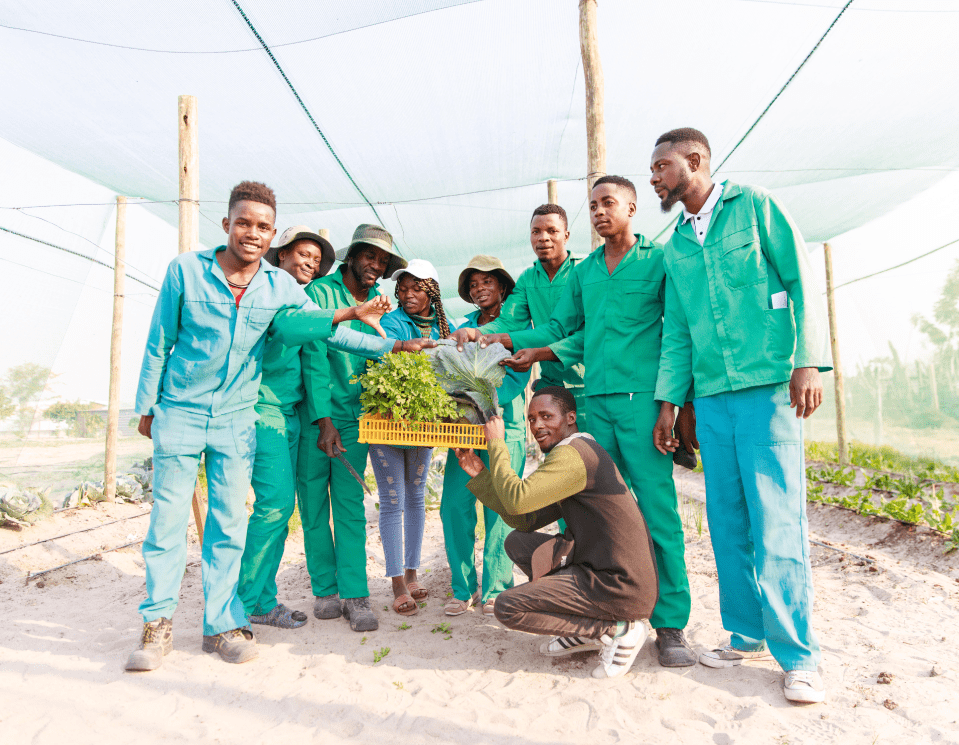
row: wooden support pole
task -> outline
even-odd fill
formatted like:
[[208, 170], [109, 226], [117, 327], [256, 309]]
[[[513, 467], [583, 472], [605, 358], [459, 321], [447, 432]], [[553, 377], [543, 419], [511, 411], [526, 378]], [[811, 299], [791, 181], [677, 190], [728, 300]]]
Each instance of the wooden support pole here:
[[107, 426], [105, 448], [104, 483], [104, 496], [106, 501], [115, 501], [116, 489], [117, 449], [119, 413], [120, 364], [125, 273], [126, 196], [116, 196], [117, 207], [115, 245], [114, 290], [110, 358], [110, 370]]
[[547, 182], [547, 186], [548, 204], [558, 204], [558, 181], [555, 179], [549, 179]]
[[[597, 0], [580, 0], [579, 5], [580, 12], [579, 31], [586, 92], [587, 158], [587, 181], [588, 199], [595, 181], [606, 173], [606, 145], [604, 107], [604, 79], [598, 44], [597, 25]], [[594, 250], [603, 241], [595, 230], [591, 230], [591, 245]]]
[[[179, 254], [195, 250], [199, 247], [199, 172], [197, 100], [195, 96], [181, 95], [178, 99], [179, 182]], [[192, 506], [199, 542], [203, 544], [203, 530], [204, 514], [200, 489], [197, 482], [194, 491]]]
[[330, 233], [329, 229], [325, 228], [319, 228], [317, 233], [320, 237], [330, 241]]
[[824, 243], [824, 252], [827, 292], [827, 303], [834, 374], [837, 436], [840, 466], [848, 466], [849, 458], [846, 425], [844, 387], [839, 348], [837, 322], [834, 295], [834, 286], [831, 245]]

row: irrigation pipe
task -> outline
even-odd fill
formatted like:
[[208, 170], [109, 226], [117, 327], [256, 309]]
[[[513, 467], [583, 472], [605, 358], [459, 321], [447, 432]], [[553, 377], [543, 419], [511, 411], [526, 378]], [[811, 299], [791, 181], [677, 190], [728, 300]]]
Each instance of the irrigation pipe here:
[[131, 519], [143, 516], [149, 514], [153, 510], [146, 510], [136, 515], [125, 517], [106, 523], [99, 524], [88, 528], [79, 530], [26, 544], [0, 552], [1, 555], [63, 538], [81, 533], [87, 532]]
[[833, 546], [823, 542], [812, 539], [808, 539], [810, 543], [833, 551], [845, 554], [872, 565], [876, 564], [875, 560], [856, 554], [844, 549]]
[[94, 554], [78, 559], [35, 573], [28, 572], [25, 582], [26, 585], [33, 579], [51, 572], [82, 562], [89, 560], [102, 558], [102, 554], [114, 551], [143, 543], [144, 538], [108, 549], [103, 550]]

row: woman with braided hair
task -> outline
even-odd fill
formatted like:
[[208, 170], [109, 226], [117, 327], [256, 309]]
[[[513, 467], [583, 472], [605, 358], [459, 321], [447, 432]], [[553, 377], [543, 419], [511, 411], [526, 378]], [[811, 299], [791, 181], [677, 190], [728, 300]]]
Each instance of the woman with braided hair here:
[[[418, 612], [418, 602], [427, 598], [428, 592], [417, 580], [425, 522], [425, 493], [432, 448], [372, 444], [370, 448], [370, 458], [377, 484], [380, 502], [379, 527], [386, 567], [386, 575], [392, 579], [394, 598], [393, 609], [404, 617]], [[382, 318], [381, 325], [389, 338], [399, 340], [401, 353], [405, 342], [420, 338], [445, 339], [451, 333], [443, 305], [436, 270], [428, 261], [417, 259], [393, 274], [399, 307]]]

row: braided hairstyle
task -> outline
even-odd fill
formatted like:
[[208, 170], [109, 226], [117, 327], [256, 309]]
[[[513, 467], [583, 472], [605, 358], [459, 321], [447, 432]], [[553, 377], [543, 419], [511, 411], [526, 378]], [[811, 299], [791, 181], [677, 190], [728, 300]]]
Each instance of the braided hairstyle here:
[[[425, 292], [436, 311], [441, 340], [449, 337], [450, 333], [450, 329], [446, 314], [442, 302], [442, 296], [438, 283], [434, 280], [430, 278], [424, 279], [413, 276], [416, 280], [416, 289]], [[394, 293], [397, 298], [399, 298], [399, 287], [397, 283]]]

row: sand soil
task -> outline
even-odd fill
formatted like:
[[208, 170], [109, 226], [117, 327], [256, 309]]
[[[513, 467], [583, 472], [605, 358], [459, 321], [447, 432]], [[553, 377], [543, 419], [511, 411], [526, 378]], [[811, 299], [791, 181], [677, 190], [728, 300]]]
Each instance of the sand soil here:
[[[0, 556], [0, 741], [13, 743], [192, 742], [523, 743], [888, 743], [959, 742], [959, 556], [942, 556], [942, 542], [933, 535], [821, 505], [810, 506], [811, 537], [856, 555], [813, 545], [817, 619], [828, 698], [822, 705], [794, 706], [783, 700], [779, 668], [765, 661], [727, 670], [659, 667], [650, 641], [625, 679], [592, 681], [593, 656], [581, 655], [553, 660], [538, 655], [539, 638], [509, 631], [476, 610], [452, 619], [441, 612], [450, 585], [438, 512], [428, 512], [422, 576], [431, 594], [425, 608], [409, 619], [383, 609], [393, 600], [384, 571], [373, 503], [368, 504], [368, 572], [380, 629], [366, 634], [353, 633], [345, 620], [316, 621], [295, 632], [259, 627], [260, 658], [236, 667], [200, 651], [202, 600], [199, 547], [191, 526], [188, 562], [174, 628], [174, 649], [157, 672], [126, 674], [121, 668], [141, 632], [137, 606], [143, 596], [144, 570], [137, 545], [24, 582], [27, 574], [142, 538], [149, 518], [138, 505], [115, 504], [61, 513], [26, 531], [0, 530], [0, 550], [127, 517], [132, 519]], [[701, 651], [723, 642], [715, 567], [706, 529], [697, 530], [703, 475], [686, 473], [679, 478], [687, 524], [687, 558], [694, 602], [688, 638]], [[300, 534], [292, 534], [279, 577], [280, 598], [308, 612], [313, 605]]]

